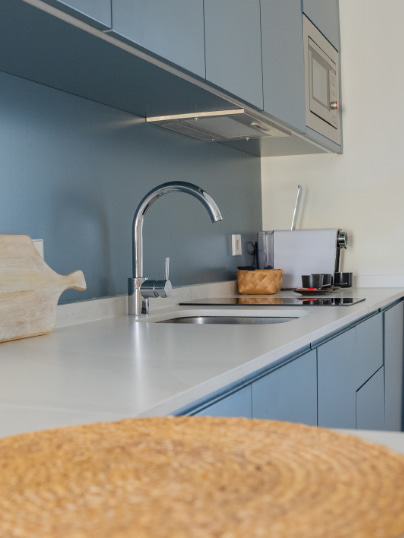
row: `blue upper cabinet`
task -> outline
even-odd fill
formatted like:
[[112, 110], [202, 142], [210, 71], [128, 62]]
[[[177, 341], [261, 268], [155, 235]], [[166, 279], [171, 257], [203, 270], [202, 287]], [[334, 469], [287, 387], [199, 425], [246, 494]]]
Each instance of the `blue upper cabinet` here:
[[301, 5], [301, 0], [284, 0], [277, 2], [270, 0], [261, 0], [262, 54], [264, 105], [264, 110], [278, 119], [288, 124], [301, 132], [306, 132], [305, 91], [305, 76], [303, 50], [303, 39]]
[[204, 38], [204, 23], [203, 0], [143, 0], [112, 0], [112, 33], [122, 37], [201, 77], [205, 77]]
[[80, 19], [93, 24], [98, 27], [103, 29], [111, 27], [111, 0], [43, 0], [48, 4], [58, 8]]
[[303, 0], [302, 5], [303, 7], [303, 11], [313, 23], [339, 52], [340, 49], [340, 39], [339, 16], [339, 0]]
[[260, 17], [260, 0], [205, 0], [205, 39], [206, 61], [206, 80], [214, 84], [262, 110], [263, 106]]

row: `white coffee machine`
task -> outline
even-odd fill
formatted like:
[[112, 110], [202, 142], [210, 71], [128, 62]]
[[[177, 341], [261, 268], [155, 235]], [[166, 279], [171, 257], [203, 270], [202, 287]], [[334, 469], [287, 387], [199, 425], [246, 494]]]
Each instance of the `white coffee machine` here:
[[265, 269], [275, 268], [284, 270], [282, 289], [292, 289], [301, 287], [301, 275], [316, 273], [334, 274], [340, 271], [340, 250], [347, 247], [347, 233], [339, 229], [313, 229], [311, 230], [275, 230], [258, 232], [258, 269]]

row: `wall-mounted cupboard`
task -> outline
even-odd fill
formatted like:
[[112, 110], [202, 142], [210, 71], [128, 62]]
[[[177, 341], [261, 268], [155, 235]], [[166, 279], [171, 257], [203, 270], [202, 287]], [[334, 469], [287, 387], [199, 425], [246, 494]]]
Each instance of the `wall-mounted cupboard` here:
[[303, 44], [301, 0], [284, 0], [280, 2], [274, 2], [270, 0], [261, 0], [262, 63], [262, 78], [264, 98], [264, 111], [301, 132], [306, 132], [305, 91], [305, 73], [303, 57]]
[[205, 20], [206, 79], [211, 82], [259, 109], [263, 110], [262, 70], [261, 49], [260, 0], [220, 0], [204, 0]]
[[[0, 19], [0, 46], [11, 53], [0, 60], [0, 70], [142, 116], [161, 116], [243, 108], [260, 114], [292, 136], [281, 138], [264, 138], [262, 143], [247, 143], [251, 136], [234, 141], [233, 147], [257, 155], [279, 155], [339, 151], [340, 147], [323, 137], [313, 137], [305, 122], [305, 77], [302, 28], [302, 0], [220, 0], [174, 0], [167, 2], [160, 0], [37, 0], [4, 0], [4, 15]], [[304, 0], [303, 10], [334, 43], [339, 36], [338, 5], [336, 0], [321, 2]], [[89, 24], [91, 28], [64, 17], [65, 13]], [[60, 9], [47, 14], [49, 5]]]
[[[192, 0], [184, 4], [184, 0], [176, 0], [168, 4], [158, 0], [149, 3], [144, 0], [112, 0], [113, 16], [112, 34], [122, 37], [203, 78], [216, 89], [229, 94], [229, 98], [241, 106], [246, 105], [262, 111], [282, 126], [310, 136], [313, 131], [306, 128], [306, 97], [301, 0], [285, 0], [279, 3], [268, 0]], [[338, 4], [336, 0], [327, 0], [323, 3], [307, 3], [303, 8], [321, 27], [323, 32], [330, 35], [334, 43], [336, 33], [339, 41], [339, 21]], [[335, 152], [340, 147], [323, 137], [316, 137], [317, 141]], [[280, 142], [285, 146], [291, 146], [296, 142], [294, 138]]]
[[96, 26], [105, 29], [110, 28], [112, 23], [111, 10], [111, 0], [44, 0], [48, 4], [79, 18]]
[[113, 35], [121, 36], [159, 56], [201, 77], [205, 77], [204, 23], [203, 0], [172, 0], [168, 2], [164, 0], [112, 0]]
[[339, 14], [339, 0], [302, 0], [302, 6], [303, 12], [323, 34], [338, 51], [340, 50], [340, 37]]
[[223, 0], [219, 2], [215, 0], [205, 0], [205, 27], [206, 79], [244, 101], [301, 132], [305, 132], [305, 92], [301, 0], [285, 0], [281, 2], [274, 2], [270, 0]]

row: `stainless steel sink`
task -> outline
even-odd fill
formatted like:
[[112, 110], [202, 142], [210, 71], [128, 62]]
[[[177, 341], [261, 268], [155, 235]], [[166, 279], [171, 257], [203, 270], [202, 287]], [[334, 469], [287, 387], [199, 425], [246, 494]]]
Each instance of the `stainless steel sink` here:
[[152, 323], [193, 324], [203, 325], [207, 324], [240, 325], [248, 325], [277, 324], [292, 321], [307, 315], [310, 311], [304, 310], [300, 307], [292, 309], [259, 308], [236, 306], [238, 307], [217, 308], [185, 308], [163, 313], [156, 313], [146, 317], [141, 321]]
[[226, 316], [196, 315], [194, 316], [189, 316], [177, 317], [160, 321], [158, 323], [200, 324], [276, 324], [291, 321], [298, 318], [294, 317], [285, 317], [241, 316]]

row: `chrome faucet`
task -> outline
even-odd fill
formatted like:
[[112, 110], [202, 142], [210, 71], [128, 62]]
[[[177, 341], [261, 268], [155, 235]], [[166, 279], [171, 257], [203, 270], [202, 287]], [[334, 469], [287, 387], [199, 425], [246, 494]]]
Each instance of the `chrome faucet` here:
[[134, 214], [132, 236], [132, 253], [133, 277], [128, 279], [128, 311], [129, 315], [139, 316], [148, 314], [149, 301], [149, 297], [167, 297], [172, 289], [171, 283], [169, 280], [169, 258], [166, 259], [165, 276], [165, 280], [150, 280], [143, 276], [143, 236], [142, 232], [145, 213], [148, 209], [157, 199], [166, 194], [173, 192], [181, 192], [189, 194], [195, 197], [205, 206], [213, 222], [221, 221], [222, 217], [221, 213], [217, 205], [211, 196], [196, 185], [186, 182], [179, 182], [175, 181], [165, 183], [156, 187], [146, 194], [139, 204]]

